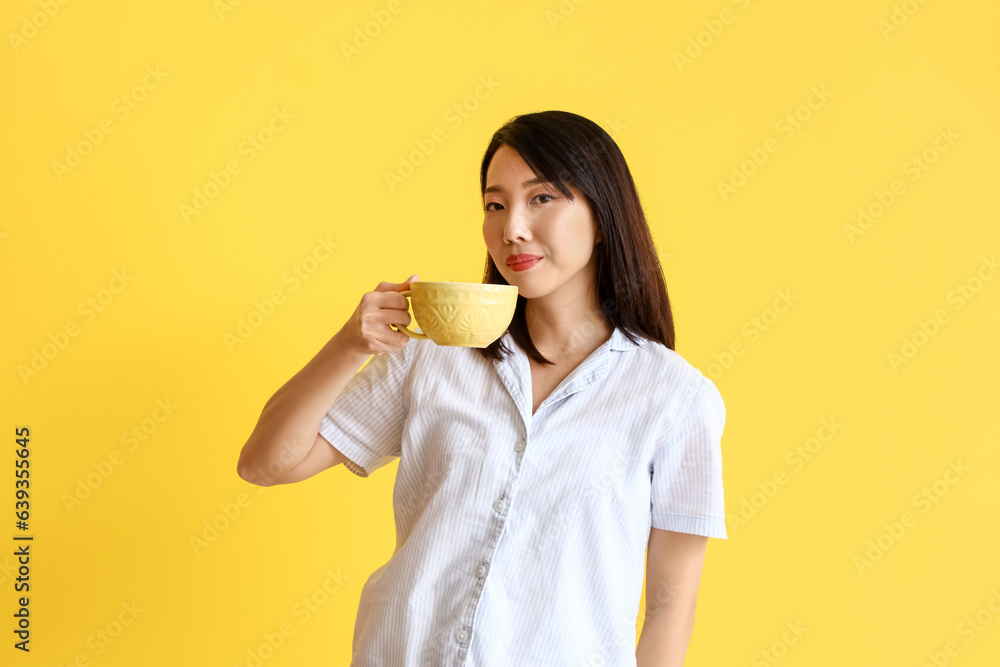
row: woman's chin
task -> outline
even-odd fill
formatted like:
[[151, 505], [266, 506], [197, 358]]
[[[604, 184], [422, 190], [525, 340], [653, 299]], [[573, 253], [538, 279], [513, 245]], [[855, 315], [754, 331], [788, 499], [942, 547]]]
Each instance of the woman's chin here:
[[521, 285], [516, 285], [518, 288], [518, 295], [524, 298], [529, 299], [538, 298], [536, 297], [542, 296], [548, 292], [538, 289], [537, 287]]

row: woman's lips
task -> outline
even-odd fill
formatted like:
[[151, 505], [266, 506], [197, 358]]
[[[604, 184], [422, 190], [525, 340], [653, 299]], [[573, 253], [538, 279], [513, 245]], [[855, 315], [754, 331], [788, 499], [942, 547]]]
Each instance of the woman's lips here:
[[541, 261], [542, 257], [533, 258], [518, 262], [507, 264], [514, 271], [520, 272], [531, 268]]

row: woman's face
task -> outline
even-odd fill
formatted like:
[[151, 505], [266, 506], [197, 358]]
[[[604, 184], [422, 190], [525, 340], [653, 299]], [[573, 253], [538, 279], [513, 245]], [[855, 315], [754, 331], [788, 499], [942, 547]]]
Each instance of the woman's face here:
[[[549, 183], [532, 183], [536, 176], [516, 151], [503, 145], [493, 156], [487, 171], [483, 236], [492, 259], [508, 283], [519, 288], [519, 294], [528, 299], [548, 295], [564, 285], [573, 284], [576, 297], [582, 297], [594, 283], [594, 246], [599, 237], [597, 225], [587, 201], [576, 188], [569, 186], [575, 198], [570, 200]], [[508, 265], [508, 258], [517, 254], [540, 256], [541, 260], [528, 268]]]

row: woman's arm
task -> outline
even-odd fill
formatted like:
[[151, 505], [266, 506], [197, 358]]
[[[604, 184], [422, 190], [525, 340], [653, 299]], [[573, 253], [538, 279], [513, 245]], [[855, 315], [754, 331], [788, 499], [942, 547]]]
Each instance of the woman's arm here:
[[646, 583], [646, 606], [643, 625], [636, 651], [637, 667], [682, 667], [693, 627], [698, 590], [708, 538], [700, 535], [651, 528], [647, 554]]
[[236, 471], [242, 479], [263, 486], [300, 481], [345, 461], [345, 456], [318, 433], [324, 416], [371, 354], [377, 355], [405, 349], [411, 338], [389, 326], [405, 327], [410, 324], [409, 301], [400, 293], [409, 288], [414, 275], [403, 283], [380, 282], [374, 290], [363, 295], [358, 306], [345, 324], [304, 367], [282, 386], [266, 403], [257, 424], [240, 453]]
[[344, 457], [317, 433], [324, 415], [370, 355], [352, 348], [338, 331], [308, 364], [283, 385], [266, 403], [256, 426], [241, 451], [236, 470], [243, 480], [262, 486], [295, 482], [307, 478], [343, 461]]

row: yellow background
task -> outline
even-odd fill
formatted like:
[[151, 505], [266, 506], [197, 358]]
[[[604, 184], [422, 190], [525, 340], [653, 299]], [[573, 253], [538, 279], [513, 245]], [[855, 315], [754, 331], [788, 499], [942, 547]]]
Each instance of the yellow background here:
[[[613, 133], [632, 169], [658, 246], [675, 311], [679, 353], [715, 380], [727, 404], [724, 469], [729, 540], [709, 543], [688, 665], [922, 665], [933, 656], [964, 667], [995, 665], [1000, 651], [1000, 561], [997, 400], [1000, 281], [982, 263], [999, 252], [1000, 9], [992, 2], [599, 2], [409, 2], [317, 3], [154, 3], [11, 0], [2, 11], [0, 270], [4, 283], [2, 412], [7, 451], [2, 460], [0, 590], [4, 664], [68, 665], [82, 655], [96, 665], [246, 665], [272, 633], [293, 629], [263, 665], [348, 664], [359, 593], [368, 575], [390, 556], [394, 542], [391, 497], [396, 462], [366, 481], [339, 467], [291, 487], [257, 488], [236, 476], [236, 458], [268, 397], [315, 354], [378, 282], [406, 279], [480, 281], [485, 258], [478, 184], [479, 162], [492, 132], [514, 114], [557, 108], [585, 115]], [[31, 656], [13, 650], [13, 430], [32, 428]], [[232, 160], [240, 169], [195, 216], [181, 212], [195, 197]], [[437, 130], [441, 140], [395, 188], [385, 178]], [[68, 172], [56, 167], [103, 122], [113, 128]], [[276, 290], [281, 300], [238, 344], [226, 340]], [[850, 235], [858, 211], [890, 198], [894, 181], [902, 189], [864, 231]], [[343, 51], [374, 16], [392, 19], [352, 55]], [[76, 505], [65, 499], [101, 466], [112, 473]], [[199, 550], [190, 542], [221, 516], [240, 513]], [[750, 174], [733, 193], [719, 193], [736, 168]], [[122, 617], [130, 622], [110, 645], [98, 638]], [[274, 109], [295, 116], [269, 136]], [[147, 431], [132, 451], [121, 438], [134, 428]], [[248, 136], [271, 140], [249, 160]], [[745, 162], [767, 145], [774, 149], [760, 166]], [[816, 452], [796, 469], [796, 446]], [[977, 290], [959, 308], [956, 287]], [[898, 364], [906, 338], [917, 352]], [[306, 617], [302, 598], [322, 599]], [[163, 418], [157, 400], [177, 406]], [[823, 419], [842, 425], [830, 438]], [[967, 472], [945, 475], [956, 460]], [[785, 114], [801, 118], [792, 134]]]

